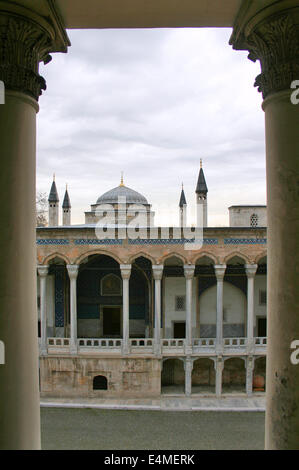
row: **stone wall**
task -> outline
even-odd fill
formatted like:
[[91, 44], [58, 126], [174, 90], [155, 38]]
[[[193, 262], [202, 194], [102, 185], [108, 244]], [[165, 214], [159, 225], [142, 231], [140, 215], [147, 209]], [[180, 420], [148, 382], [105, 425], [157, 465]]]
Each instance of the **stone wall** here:
[[[88, 397], [92, 398], [99, 397], [119, 398], [130, 397], [154, 397], [160, 395], [161, 385], [161, 378], [160, 361], [154, 358], [125, 358], [59, 357], [41, 357], [40, 361], [41, 397], [59, 397], [63, 398], [80, 397]], [[102, 375], [107, 378], [108, 386], [108, 390], [93, 390], [93, 378], [98, 375]]]

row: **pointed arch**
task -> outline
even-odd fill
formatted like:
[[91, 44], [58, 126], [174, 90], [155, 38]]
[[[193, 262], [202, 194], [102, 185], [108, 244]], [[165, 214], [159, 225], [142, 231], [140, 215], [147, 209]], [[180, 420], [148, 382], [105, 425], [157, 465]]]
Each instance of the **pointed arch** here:
[[182, 261], [183, 264], [187, 264], [187, 259], [183, 256], [181, 254], [174, 252], [172, 252], [165, 255], [158, 260], [159, 262], [159, 264], [163, 264], [164, 265], [166, 260], [170, 258], [177, 258]]
[[238, 251], [236, 251], [229, 253], [224, 259], [224, 263], [227, 264], [229, 264], [229, 261], [235, 257], [237, 257], [243, 260], [244, 262], [244, 264], [251, 264], [252, 262], [249, 257], [242, 253]]
[[59, 258], [67, 264], [71, 264], [69, 258], [63, 254], [62, 254], [58, 252], [54, 252], [56, 253], [51, 253], [51, 254], [44, 258], [41, 264], [44, 265], [50, 264], [49, 263], [50, 261], [55, 258]]
[[264, 252], [256, 256], [255, 260], [255, 264], [259, 264], [260, 261], [264, 258], [266, 258], [267, 261], [267, 251], [264, 251]]
[[74, 264], [76, 264], [80, 265], [84, 259], [90, 257], [88, 256], [97, 255], [102, 255], [107, 256], [113, 259], [119, 264], [125, 264], [125, 261], [120, 259], [119, 257], [110, 251], [106, 250], [96, 249], [98, 250], [92, 250], [85, 252], [79, 256], [75, 259]]
[[142, 252], [138, 252], [138, 253], [131, 255], [132, 256], [128, 259], [128, 263], [131, 264], [138, 258], [142, 257], [145, 258], [153, 264], [157, 264], [157, 260], [147, 253]]
[[192, 264], [201, 264], [197, 262], [200, 260], [200, 259], [205, 257], [211, 259], [212, 263], [212, 264], [216, 265], [219, 264], [218, 259], [215, 255], [209, 252], [205, 251], [205, 252], [198, 253], [194, 256], [192, 260]]

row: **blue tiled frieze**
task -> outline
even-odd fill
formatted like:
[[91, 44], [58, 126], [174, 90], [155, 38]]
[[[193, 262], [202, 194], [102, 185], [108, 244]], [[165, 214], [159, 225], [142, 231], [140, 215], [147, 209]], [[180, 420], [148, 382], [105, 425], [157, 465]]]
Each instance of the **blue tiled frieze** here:
[[243, 244], [241, 245], [250, 244], [267, 244], [267, 240], [266, 238], [256, 239], [249, 239], [229, 238], [225, 238], [224, 240], [224, 244], [227, 245], [238, 245]]
[[37, 245], [69, 245], [70, 243], [71, 242], [67, 239], [37, 239], [36, 241]]

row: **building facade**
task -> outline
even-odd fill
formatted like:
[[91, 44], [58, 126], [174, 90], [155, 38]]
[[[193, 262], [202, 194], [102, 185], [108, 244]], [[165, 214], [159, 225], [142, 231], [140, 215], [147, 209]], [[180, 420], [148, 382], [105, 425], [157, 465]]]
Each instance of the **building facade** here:
[[208, 227], [207, 198], [208, 191], [202, 167], [200, 170], [195, 195], [203, 228], [202, 240], [191, 240], [194, 229], [186, 226], [186, 198], [182, 188], [178, 213], [180, 227], [155, 227], [151, 206], [143, 195], [121, 184], [99, 197], [85, 216], [85, 225], [71, 225], [71, 203], [67, 190], [62, 204], [63, 225], [58, 225], [57, 208], [60, 202], [54, 180], [49, 197], [49, 227], [37, 228], [38, 298], [40, 346], [40, 383], [41, 395], [47, 397], [159, 397], [161, 393], [180, 394], [224, 395], [228, 393], [244, 393], [248, 394], [265, 391], [267, 247], [265, 220], [267, 209], [263, 206], [237, 206], [237, 216], [230, 207], [230, 227]]

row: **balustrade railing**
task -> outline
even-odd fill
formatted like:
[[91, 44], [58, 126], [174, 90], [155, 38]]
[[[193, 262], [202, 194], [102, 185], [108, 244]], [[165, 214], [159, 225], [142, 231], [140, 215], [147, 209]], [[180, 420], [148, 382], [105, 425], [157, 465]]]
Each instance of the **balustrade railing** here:
[[[100, 351], [111, 350], [121, 351], [123, 344], [123, 340], [119, 338], [77, 338], [78, 350], [91, 349]], [[155, 343], [153, 338], [130, 338], [129, 343], [129, 351], [133, 353], [137, 351], [143, 352], [154, 352]], [[207, 352], [211, 353], [216, 351], [216, 338], [192, 338], [192, 349], [193, 353]], [[161, 343], [162, 353], [173, 352], [177, 351], [183, 354], [185, 349], [185, 338], [162, 338]], [[223, 338], [223, 350], [238, 350], [242, 351], [246, 350], [247, 342], [247, 337], [238, 338], [234, 337], [232, 338]], [[69, 338], [49, 337], [47, 340], [48, 351], [60, 350], [69, 351], [71, 339]], [[254, 337], [254, 348], [260, 351], [265, 351], [267, 344], [267, 337]]]
[[79, 348], [81, 347], [84, 348], [90, 348], [109, 349], [120, 349], [122, 345], [122, 339], [97, 338], [81, 338], [77, 340]]
[[234, 338], [224, 338], [223, 340], [223, 344], [224, 348], [236, 348], [245, 347], [247, 343], [247, 338], [243, 337], [243, 338], [232, 337]]
[[267, 345], [267, 337], [255, 337], [254, 340], [255, 346], [261, 346], [266, 347]]

